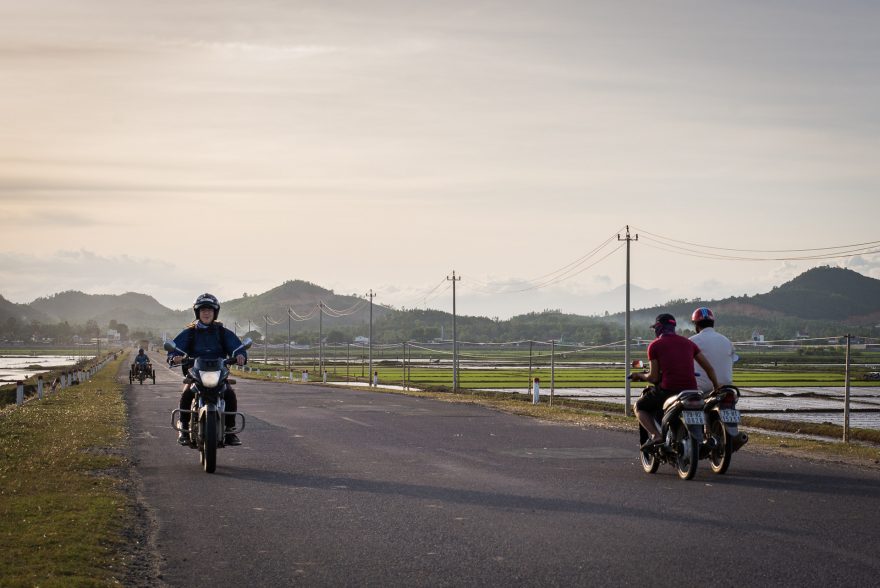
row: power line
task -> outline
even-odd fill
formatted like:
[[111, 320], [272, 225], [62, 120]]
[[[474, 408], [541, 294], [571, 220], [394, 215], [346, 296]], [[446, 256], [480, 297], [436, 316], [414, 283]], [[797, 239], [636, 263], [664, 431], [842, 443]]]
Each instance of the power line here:
[[720, 247], [711, 245], [700, 244], [666, 237], [641, 229], [636, 229], [643, 233], [662, 240], [710, 249], [729, 251], [755, 253], [794, 253], [816, 251], [829, 251], [839, 249], [846, 249], [865, 246], [880, 247], [880, 241], [872, 241], [860, 243], [835, 246], [815, 248], [795, 249], [764, 250], [760, 249], [740, 249]]
[[[880, 241], [821, 248], [782, 250], [748, 250], [716, 247], [711, 245], [695, 244], [657, 235], [649, 232], [642, 232], [645, 240], [654, 243], [647, 246], [663, 251], [707, 259], [738, 261], [804, 261], [827, 260], [843, 258], [861, 254], [873, 254], [880, 253]], [[812, 251], [823, 251], [828, 253], [807, 255], [773, 256], [757, 256], [731, 255], [715, 251], [783, 253], [796, 253]], [[690, 247], [684, 247], [676, 243], [685, 243]]]
[[838, 259], [860, 254], [875, 254], [880, 253], [880, 249], [875, 249], [871, 247], [854, 249], [848, 251], [825, 255], [794, 256], [784, 257], [757, 257], [735, 256], [709, 252], [703, 252], [655, 240], [650, 237], [645, 237], [646, 245], [651, 248], [675, 254], [706, 259], [733, 261], [749, 261], [753, 262], [770, 261], [813, 261]]

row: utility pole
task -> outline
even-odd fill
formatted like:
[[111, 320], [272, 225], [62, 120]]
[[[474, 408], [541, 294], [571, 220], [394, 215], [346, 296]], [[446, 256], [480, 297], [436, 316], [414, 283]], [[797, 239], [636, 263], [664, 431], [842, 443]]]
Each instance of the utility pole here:
[[460, 276], [456, 278], [454, 269], [451, 278], [447, 276], [447, 281], [452, 281], [453, 295], [453, 392], [458, 392], [459, 385], [457, 336], [456, 325], [456, 282], [462, 280]]
[[323, 381], [323, 375], [324, 371], [323, 366], [323, 336], [322, 332], [323, 312], [323, 302], [322, 299], [319, 303], [319, 374]]
[[286, 347], [287, 347], [287, 367], [289, 373], [291, 370], [290, 348], [291, 342], [291, 309], [292, 308], [288, 307], [288, 313], [287, 311], [288, 319], [288, 335]]
[[532, 385], [532, 372], [533, 350], [533, 341], [529, 339], [529, 381], [527, 387], [527, 395], [531, 391]]
[[631, 383], [629, 378], [631, 366], [630, 357], [630, 310], [631, 306], [630, 301], [630, 242], [638, 240], [638, 235], [631, 236], [628, 224], [625, 237], [623, 239], [618, 233], [617, 237], [618, 241], [626, 241], [626, 298], [625, 321], [625, 397], [624, 415], [630, 416], [631, 412]]
[[846, 338], [845, 373], [845, 387], [844, 410], [843, 437], [843, 443], [850, 443], [850, 391], [851, 339], [851, 335], [847, 333]]
[[372, 351], [373, 341], [373, 299], [376, 295], [371, 288], [367, 295], [370, 301], [369, 322], [369, 363], [368, 382], [372, 383], [373, 371]]

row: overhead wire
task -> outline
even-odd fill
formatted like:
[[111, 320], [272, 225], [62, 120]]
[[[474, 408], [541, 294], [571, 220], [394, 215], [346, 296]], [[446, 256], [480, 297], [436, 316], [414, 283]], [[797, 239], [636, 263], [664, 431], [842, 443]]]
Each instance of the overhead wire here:
[[[853, 244], [822, 248], [782, 250], [758, 250], [723, 248], [710, 245], [697, 244], [674, 239], [638, 229], [640, 235], [648, 247], [672, 253], [707, 259], [738, 261], [800, 261], [837, 259], [862, 254], [873, 254], [880, 253], [880, 241]], [[732, 255], [715, 251], [726, 251], [748, 253], [791, 253], [818, 252], [823, 251], [826, 253], [807, 255], [773, 256], [758, 256]], [[687, 247], [677, 244], [684, 243]]]
[[641, 234], [647, 234], [662, 240], [680, 243], [688, 245], [718, 250], [742, 252], [773, 253], [787, 253], [817, 251], [826, 251], [838, 249], [845, 249], [864, 246], [880, 247], [880, 241], [872, 241], [852, 244], [815, 248], [793, 249], [770, 249], [766, 250], [760, 249], [741, 249], [721, 247], [690, 242], [667, 237], [639, 228], [632, 227]]

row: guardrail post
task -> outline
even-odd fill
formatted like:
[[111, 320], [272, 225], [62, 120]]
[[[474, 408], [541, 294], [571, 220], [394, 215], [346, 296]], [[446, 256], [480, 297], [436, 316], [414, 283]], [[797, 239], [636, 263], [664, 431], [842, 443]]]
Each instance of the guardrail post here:
[[540, 400], [540, 379], [536, 376], [533, 381], [533, 404], [539, 404]]
[[39, 375], [37, 379], [37, 383], [38, 399], [41, 400], [43, 399], [43, 376]]
[[24, 381], [16, 381], [16, 404], [19, 406], [23, 404], [24, 398]]

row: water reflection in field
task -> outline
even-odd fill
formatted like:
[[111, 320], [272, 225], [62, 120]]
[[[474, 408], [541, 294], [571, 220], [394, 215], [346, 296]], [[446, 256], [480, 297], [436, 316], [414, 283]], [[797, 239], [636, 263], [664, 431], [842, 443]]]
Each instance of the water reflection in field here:
[[55, 368], [73, 365], [86, 357], [82, 356], [60, 355], [37, 355], [31, 354], [25, 355], [5, 354], [0, 356], [0, 385], [5, 385], [43, 373]]

